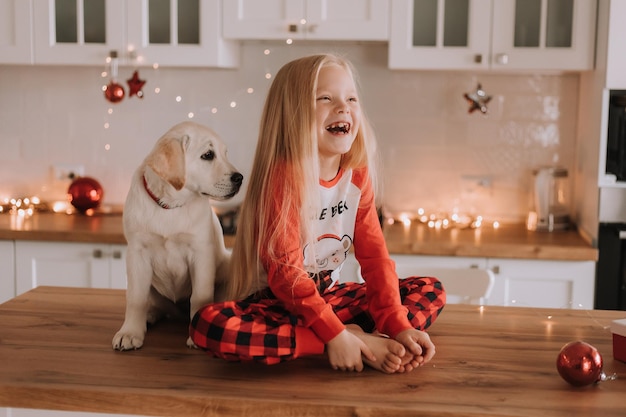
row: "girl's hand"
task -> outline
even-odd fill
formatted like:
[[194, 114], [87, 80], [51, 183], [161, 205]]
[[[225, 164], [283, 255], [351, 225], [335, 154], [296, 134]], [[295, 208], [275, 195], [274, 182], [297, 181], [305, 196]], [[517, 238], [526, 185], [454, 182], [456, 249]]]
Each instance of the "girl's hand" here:
[[361, 372], [364, 368], [362, 356], [371, 361], [376, 361], [376, 358], [368, 346], [360, 339], [345, 328], [341, 333], [327, 343], [327, 352], [331, 367], [336, 370]]
[[409, 364], [405, 365], [406, 370], [409, 371], [430, 361], [435, 354], [435, 346], [430, 339], [429, 335], [425, 332], [414, 329], [408, 329], [401, 332], [396, 336], [396, 340], [404, 346], [410, 352], [415, 356]]

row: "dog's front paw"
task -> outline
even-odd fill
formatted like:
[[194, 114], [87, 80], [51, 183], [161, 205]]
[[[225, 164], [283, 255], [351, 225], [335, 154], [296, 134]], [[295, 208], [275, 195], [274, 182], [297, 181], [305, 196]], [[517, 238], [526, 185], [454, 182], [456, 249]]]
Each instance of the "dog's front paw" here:
[[132, 350], [138, 349], [142, 347], [144, 339], [144, 334], [134, 334], [125, 332], [121, 330], [113, 337], [112, 344], [113, 349], [121, 351]]
[[191, 348], [198, 349], [198, 347], [193, 341], [191, 337], [188, 337], [187, 341], [186, 343], [188, 348]]

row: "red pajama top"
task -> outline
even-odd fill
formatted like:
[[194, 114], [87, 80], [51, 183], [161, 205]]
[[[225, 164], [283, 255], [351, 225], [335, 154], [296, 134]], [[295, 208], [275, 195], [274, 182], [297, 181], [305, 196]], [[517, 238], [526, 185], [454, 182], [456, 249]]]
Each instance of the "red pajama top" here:
[[[407, 317], [407, 309], [401, 304], [394, 262], [390, 259], [376, 210], [372, 185], [366, 168], [350, 170], [341, 170], [332, 181], [320, 181], [321, 210], [315, 221], [314, 229], [318, 238], [313, 247], [301, 245], [299, 209], [287, 210], [291, 217], [288, 222], [292, 225], [275, 245], [275, 251], [279, 259], [273, 259], [262, 249], [261, 261], [267, 276], [267, 283], [276, 297], [326, 344], [346, 328], [319, 293], [315, 281], [310, 277], [322, 271], [331, 272], [334, 285], [339, 276], [343, 263], [351, 247], [360, 265], [362, 277], [366, 282], [366, 290], [369, 306], [369, 311], [375, 322], [377, 330], [392, 337], [403, 331], [412, 327]], [[276, 216], [284, 215], [281, 205], [281, 181], [277, 181], [273, 211]], [[261, 248], [267, 248], [268, 244], [262, 243]]]

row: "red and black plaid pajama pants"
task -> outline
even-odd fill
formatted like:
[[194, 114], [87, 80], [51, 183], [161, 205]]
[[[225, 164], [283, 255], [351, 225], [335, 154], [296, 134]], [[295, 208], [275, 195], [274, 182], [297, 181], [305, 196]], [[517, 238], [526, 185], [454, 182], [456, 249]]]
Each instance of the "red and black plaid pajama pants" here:
[[[295, 315], [291, 314], [268, 288], [243, 300], [222, 302], [208, 305], [200, 309], [195, 315], [190, 324], [190, 336], [197, 346], [214, 356], [233, 361], [255, 361], [267, 364], [275, 364], [310, 354], [323, 354], [324, 345]], [[399, 280], [399, 288], [402, 304], [409, 309], [408, 318], [416, 329], [424, 330], [432, 324], [445, 305], [445, 294], [440, 281], [432, 277], [412, 277]], [[365, 332], [373, 332], [375, 325], [368, 311], [365, 283], [350, 282], [333, 285], [329, 289], [330, 277], [326, 276], [320, 280], [318, 287], [323, 298], [329, 303], [340, 320], [346, 324], [358, 324]]]

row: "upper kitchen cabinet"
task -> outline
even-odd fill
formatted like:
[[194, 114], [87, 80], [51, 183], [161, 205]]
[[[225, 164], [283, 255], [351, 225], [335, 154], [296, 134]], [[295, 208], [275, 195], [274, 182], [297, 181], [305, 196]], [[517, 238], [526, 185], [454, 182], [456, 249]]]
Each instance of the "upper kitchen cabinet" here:
[[33, 62], [32, 41], [32, 10], [33, 6], [31, 0], [0, 0], [0, 64], [30, 64]]
[[286, 39], [331, 40], [387, 41], [389, 37], [389, 0], [225, 0], [223, 4], [223, 36], [227, 39], [245, 39], [282, 40]]
[[586, 0], [391, 0], [391, 26], [389, 50], [389, 67], [393, 69], [441, 69], [464, 70], [488, 69], [497, 70], [572, 70], [577, 71], [593, 69], [596, 13], [596, 1]]
[[608, 4], [609, 10], [606, 17], [609, 21], [604, 25], [603, 30], [608, 30], [608, 35], [606, 35], [606, 40], [602, 42], [606, 44], [606, 53], [601, 55], [606, 57], [606, 61], [600, 64], [602, 66], [606, 65], [606, 87], [610, 89], [626, 89], [626, 44], [624, 41], [626, 38], [626, 26], [623, 20], [626, 15], [626, 2], [622, 1], [610, 1]]
[[103, 65], [111, 50], [118, 50], [119, 64], [124, 65], [150, 66], [156, 63], [162, 66], [234, 67], [238, 65], [239, 51], [237, 43], [224, 41], [221, 37], [221, 0], [42, 0], [35, 2], [34, 15], [35, 64]]

